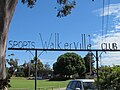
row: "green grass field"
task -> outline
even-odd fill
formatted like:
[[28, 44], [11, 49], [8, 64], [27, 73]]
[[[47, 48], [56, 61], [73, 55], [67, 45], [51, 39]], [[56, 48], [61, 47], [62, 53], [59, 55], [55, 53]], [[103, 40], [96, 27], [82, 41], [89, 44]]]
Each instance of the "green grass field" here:
[[[11, 90], [15, 88], [27, 88], [31, 90], [32, 89], [34, 89], [34, 80], [28, 80], [24, 78], [19, 77], [15, 78], [17, 77], [13, 77], [13, 79], [12, 77], [10, 83], [12, 87], [9, 89]], [[69, 81], [68, 80], [66, 81], [55, 81], [41, 80], [37, 80], [37, 88], [50, 88], [48, 87], [61, 88], [66, 87]]]

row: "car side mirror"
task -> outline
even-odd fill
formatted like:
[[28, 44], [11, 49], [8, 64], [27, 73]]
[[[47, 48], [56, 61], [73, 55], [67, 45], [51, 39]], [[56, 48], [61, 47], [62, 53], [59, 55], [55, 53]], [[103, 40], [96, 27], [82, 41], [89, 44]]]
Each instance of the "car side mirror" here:
[[75, 90], [82, 90], [80, 88], [76, 88]]

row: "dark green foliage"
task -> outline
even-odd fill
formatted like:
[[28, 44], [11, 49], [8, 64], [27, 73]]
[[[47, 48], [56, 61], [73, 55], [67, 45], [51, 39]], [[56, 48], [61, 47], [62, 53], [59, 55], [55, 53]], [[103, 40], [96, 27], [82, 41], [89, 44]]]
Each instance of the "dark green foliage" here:
[[94, 61], [95, 63], [94, 58], [94, 56], [92, 52], [88, 52], [88, 53], [84, 58], [86, 70], [86, 73], [90, 73], [90, 68], [91, 70], [92, 71], [94, 67]]
[[15, 60], [11, 59], [7, 61], [10, 66], [8, 70], [8, 72], [10, 75], [11, 76], [16, 72], [14, 71], [18, 69], [18, 60], [16, 58]]
[[[72, 9], [76, 6], [76, 0], [57, 0], [57, 2], [58, 6], [54, 8], [57, 9], [58, 13], [57, 12], [57, 17], [63, 17], [68, 15], [71, 14]], [[35, 4], [37, 0], [21, 0], [22, 3], [25, 4], [27, 3], [27, 6], [31, 8], [33, 8], [33, 7]], [[93, 1], [95, 0], [91, 0]]]
[[10, 82], [10, 77], [11, 77], [9, 73], [6, 77], [7, 78], [3, 80], [2, 78], [0, 81], [0, 90], [6, 87], [11, 87]]
[[25, 4], [27, 3], [27, 6], [31, 8], [33, 8], [34, 4], [35, 6], [36, 0], [21, 0], [22, 3]]
[[68, 15], [71, 14], [71, 10], [75, 7], [76, 3], [76, 1], [74, 0], [70, 1], [72, 0], [57, 0], [58, 5], [59, 4], [57, 8], [56, 8], [58, 12], [57, 17], [63, 17]]
[[69, 78], [58, 76], [60, 77], [54, 77], [48, 80], [51, 81], [64, 81], [69, 80]]
[[[38, 58], [37, 63], [37, 76], [39, 77], [43, 76], [41, 77], [48, 78], [48, 75], [53, 73], [52, 72], [50, 65], [47, 63], [44, 65], [43, 64]], [[23, 72], [25, 77], [34, 76], [35, 76], [35, 59], [34, 61], [35, 58], [28, 63], [25, 62], [23, 65]], [[22, 71], [21, 70], [21, 72], [22, 72]]]
[[[57, 0], [58, 5], [59, 4], [57, 8], [56, 8], [58, 12], [57, 15], [57, 17], [63, 17], [68, 15], [71, 14], [72, 9], [76, 6], [76, 0]], [[95, 0], [91, 0], [93, 1]]]
[[[66, 16], [71, 13], [72, 8], [74, 8], [76, 4], [76, 1], [74, 0], [70, 1], [72, 0], [57, 0], [58, 5], [59, 4], [57, 8], [56, 6], [57, 12], [58, 10], [57, 17], [62, 17]], [[27, 4], [28, 7], [33, 8], [37, 0], [22, 0], [20, 1], [24, 4]]]
[[85, 71], [84, 61], [83, 60], [78, 54], [74, 53], [66, 53], [58, 57], [57, 62], [56, 61], [53, 65], [54, 74], [57, 74], [55, 75], [60, 74], [58, 75], [62, 76], [71, 77], [69, 76], [77, 73], [81, 76], [82, 74], [83, 76], [83, 74]]
[[84, 64], [83, 64], [79, 67], [81, 67], [78, 71], [78, 75], [82, 78], [84, 75], [86, 71], [86, 68]]
[[120, 66], [112, 66], [114, 67], [107, 66], [103, 66], [99, 68], [99, 79], [100, 77], [99, 84], [101, 89], [104, 90], [120, 90]]
[[[35, 76], [35, 57], [34, 59], [29, 62], [30, 63], [25, 62], [22, 66], [23, 66], [23, 69], [24, 77], [29, 77], [29, 75]], [[37, 71], [39, 75], [43, 69], [43, 65], [41, 61], [38, 59], [37, 62]]]
[[10, 77], [6, 77], [6, 79], [2, 80], [0, 80], [0, 90], [1, 90], [6, 87], [11, 87], [10, 83], [9, 85], [10, 81]]

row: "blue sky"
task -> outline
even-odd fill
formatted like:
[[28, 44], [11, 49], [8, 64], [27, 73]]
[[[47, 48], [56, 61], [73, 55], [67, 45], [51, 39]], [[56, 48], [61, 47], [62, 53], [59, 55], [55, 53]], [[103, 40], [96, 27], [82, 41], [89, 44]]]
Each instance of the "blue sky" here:
[[[26, 5], [22, 5], [19, 0], [14, 14], [10, 25], [8, 36], [8, 42], [11, 41], [9, 40], [18, 41], [34, 41], [35, 43], [35, 47], [38, 48], [42, 48], [42, 45], [39, 33], [41, 33], [43, 41], [49, 41], [50, 35], [53, 34], [51, 41], [54, 42], [55, 33], [59, 33], [59, 38], [62, 43], [82, 42], [81, 41], [81, 34], [86, 34], [86, 40], [89, 40], [88, 35], [92, 36], [91, 37], [92, 48], [100, 48], [100, 44], [104, 42], [115, 42], [119, 44], [120, 44], [120, 42], [118, 38], [120, 38], [120, 25], [119, 21], [120, 15], [120, 1], [118, 0], [110, 0], [109, 11], [108, 13], [108, 5], [107, 7], [108, 0], [105, 0], [104, 15], [102, 12], [103, 3], [102, 0], [95, 0], [93, 3], [92, 0], [81, 0], [77, 1], [77, 3], [76, 7], [72, 10], [72, 14], [71, 14], [66, 17], [60, 18], [56, 17], [57, 11], [58, 10], [54, 9], [57, 5], [56, 1], [54, 0], [49, 1], [47, 0], [37, 0], [37, 2], [33, 9], [27, 8], [27, 6]], [[104, 65], [120, 64], [119, 55], [119, 53], [109, 53], [105, 54], [103, 53], [101, 60], [101, 64]], [[39, 59], [44, 63], [48, 63], [52, 65], [57, 59], [57, 57], [67, 52], [44, 52], [40, 55]], [[27, 62], [33, 57], [29, 52], [23, 51], [8, 51], [7, 49], [6, 54], [6, 58], [10, 58], [7, 56], [12, 53], [16, 54], [12, 57], [19, 59], [19, 64], [23, 64], [26, 60]], [[107, 34], [105, 28], [107, 15], [109, 15], [109, 20]], [[105, 20], [104, 30], [102, 33], [102, 16], [104, 16]], [[75, 52], [77, 53], [83, 57], [88, 53], [86, 52]], [[114, 55], [112, 60], [111, 57], [109, 56]], [[9, 47], [9, 43], [8, 43], [7, 44], [7, 48]], [[38, 52], [38, 56], [40, 52]]]

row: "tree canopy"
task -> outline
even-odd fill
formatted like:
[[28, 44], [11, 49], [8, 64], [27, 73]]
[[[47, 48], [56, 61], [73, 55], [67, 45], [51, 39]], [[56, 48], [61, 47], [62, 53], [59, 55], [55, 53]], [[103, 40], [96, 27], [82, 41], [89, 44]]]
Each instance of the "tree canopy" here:
[[120, 88], [120, 66], [118, 65], [112, 67], [108, 66], [103, 66], [99, 68], [99, 79], [100, 77], [99, 84], [101, 89], [106, 90], [119, 90]]
[[[57, 17], [61, 17], [66, 16], [71, 13], [72, 7], [73, 9], [76, 4], [76, 1], [74, 0], [56, 0], [59, 5], [60, 6], [54, 8], [57, 9], [58, 13], [57, 12]], [[33, 8], [37, 0], [22, 0], [20, 1], [24, 4], [27, 4], [28, 7]]]
[[53, 69], [55, 74], [60, 74], [61, 76], [65, 75], [63, 76], [68, 76], [78, 73], [80, 75], [81, 75], [85, 72], [85, 68], [83, 59], [81, 58], [82, 57], [75, 53], [68, 53], [70, 52], [66, 53], [58, 57], [57, 62], [56, 61], [53, 65]]
[[[56, 0], [59, 5], [58, 6], [57, 8], [56, 6], [57, 12], [58, 10], [57, 17], [63, 17], [68, 15], [71, 14], [72, 9], [76, 6], [76, 0]], [[24, 4], [27, 4], [28, 7], [32, 8], [35, 4], [37, 1], [38, 0], [22, 0], [20, 1]], [[91, 0], [93, 1], [95, 0]]]
[[92, 52], [88, 52], [88, 53], [84, 58], [86, 70], [86, 73], [91, 73], [94, 67], [94, 61], [95, 63], [94, 58], [94, 57]]

